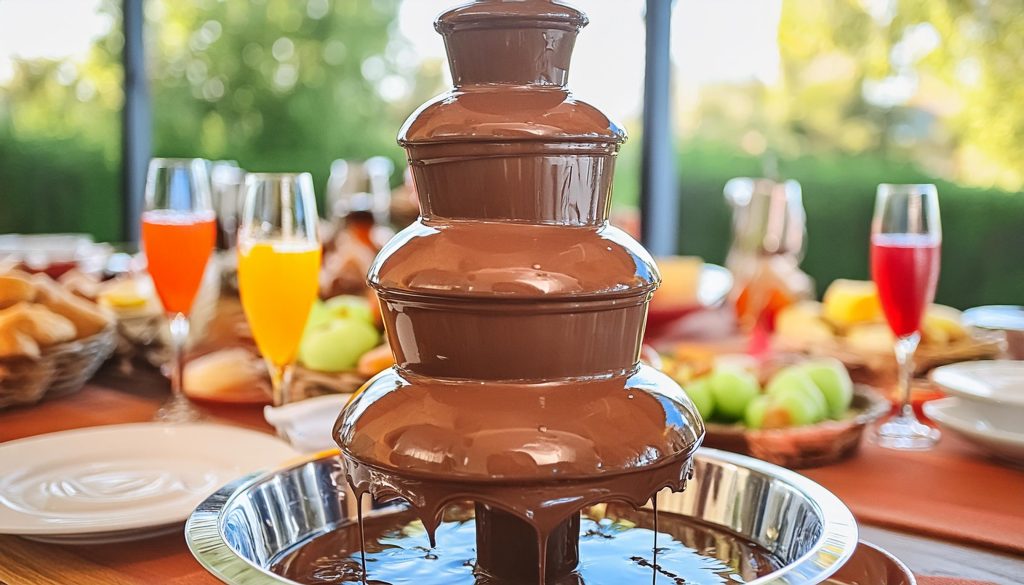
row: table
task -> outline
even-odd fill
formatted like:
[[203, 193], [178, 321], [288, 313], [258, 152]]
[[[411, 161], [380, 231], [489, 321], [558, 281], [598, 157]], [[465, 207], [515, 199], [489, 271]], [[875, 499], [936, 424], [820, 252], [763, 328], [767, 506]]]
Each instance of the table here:
[[[159, 583], [163, 585], [214, 585], [220, 582], [204, 571], [191, 556], [180, 533], [137, 542], [90, 546], [66, 546], [42, 544], [10, 536], [0, 536], [0, 585], [138, 585]], [[125, 375], [112, 361], [81, 393], [33, 407], [0, 412], [0, 442], [43, 433], [88, 426], [149, 420], [167, 394], [167, 383], [154, 371], [141, 369]], [[1024, 579], [1024, 557], [998, 553], [870, 526], [861, 526], [862, 538], [882, 546], [906, 562], [911, 569], [922, 574], [952, 576], [989, 581], [1002, 585], [1019, 585]], [[214, 418], [233, 424], [269, 431], [268, 425], [263, 421], [260, 407], [206, 407]]]

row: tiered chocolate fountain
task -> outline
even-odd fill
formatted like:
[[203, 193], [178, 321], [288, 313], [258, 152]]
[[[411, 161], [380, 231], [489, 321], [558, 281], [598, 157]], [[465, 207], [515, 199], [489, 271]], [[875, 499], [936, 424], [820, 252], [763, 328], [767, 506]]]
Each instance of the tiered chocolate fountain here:
[[640, 507], [662, 488], [683, 489], [704, 430], [696, 411], [680, 387], [664, 375], [638, 362], [648, 302], [659, 278], [653, 260], [635, 241], [607, 223], [614, 161], [626, 133], [597, 109], [575, 98], [566, 88], [571, 52], [587, 17], [569, 6], [546, 0], [480, 0], [444, 13], [434, 25], [445, 38], [455, 88], [421, 107], [404, 126], [399, 139], [407, 151], [422, 209], [421, 219], [386, 246], [371, 269], [370, 282], [378, 293], [387, 334], [398, 365], [371, 380], [344, 409], [335, 428], [349, 482], [358, 496], [406, 500], [422, 521], [432, 541], [445, 506], [462, 500], [476, 503], [477, 572], [497, 579], [551, 581], [574, 570], [579, 557], [580, 509], [600, 502], [619, 501]]

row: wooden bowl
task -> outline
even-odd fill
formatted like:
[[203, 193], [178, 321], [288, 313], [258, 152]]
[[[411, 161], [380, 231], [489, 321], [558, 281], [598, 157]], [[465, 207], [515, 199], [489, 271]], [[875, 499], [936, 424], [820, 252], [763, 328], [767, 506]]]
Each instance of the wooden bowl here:
[[706, 423], [706, 434], [703, 446], [749, 455], [775, 464], [794, 469], [822, 466], [838, 462], [852, 456], [858, 450], [865, 427], [890, 411], [890, 403], [880, 392], [868, 386], [856, 385], [851, 408], [846, 417], [840, 420], [828, 420], [812, 425], [780, 429], [752, 430], [738, 424]]

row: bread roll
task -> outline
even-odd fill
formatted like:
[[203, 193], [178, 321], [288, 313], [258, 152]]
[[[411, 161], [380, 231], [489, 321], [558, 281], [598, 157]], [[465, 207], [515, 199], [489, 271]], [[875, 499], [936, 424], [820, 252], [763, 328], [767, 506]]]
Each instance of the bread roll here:
[[183, 380], [183, 389], [190, 397], [211, 400], [234, 402], [258, 402], [267, 399], [271, 393], [267, 378], [266, 368], [260, 359], [248, 350], [241, 348], [230, 348], [211, 353], [192, 360], [185, 366]]
[[80, 339], [94, 335], [102, 330], [110, 324], [111, 320], [107, 313], [94, 304], [86, 300], [69, 293], [47, 276], [37, 274], [33, 281], [37, 288], [38, 294], [36, 301], [52, 311], [70, 320], [76, 328], [76, 338]]
[[30, 336], [14, 328], [0, 330], [0, 357], [23, 357], [38, 358], [41, 354], [41, 350], [37, 342]]
[[19, 271], [10, 271], [0, 276], [0, 309], [7, 308], [21, 302], [30, 302], [35, 300], [37, 292], [30, 276]]
[[28, 303], [20, 303], [12, 307], [0, 311], [0, 331], [21, 333], [30, 337], [40, 346], [47, 346], [67, 341], [74, 339], [77, 331], [75, 325], [68, 319], [42, 306]]

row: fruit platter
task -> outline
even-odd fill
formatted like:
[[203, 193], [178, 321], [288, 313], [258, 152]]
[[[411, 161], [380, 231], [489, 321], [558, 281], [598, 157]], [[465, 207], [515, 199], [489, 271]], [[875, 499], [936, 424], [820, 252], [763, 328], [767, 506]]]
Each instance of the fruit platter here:
[[746, 355], [700, 355], [683, 349], [672, 356], [662, 356], [662, 369], [682, 384], [706, 423], [705, 446], [751, 455], [770, 462], [792, 468], [803, 468], [830, 464], [851, 456], [857, 451], [866, 426], [890, 410], [889, 401], [871, 386], [854, 384], [846, 367], [835, 358], [807, 358], [783, 354], [762, 363]]
[[[394, 363], [388, 345], [383, 345], [376, 305], [359, 296], [342, 295], [328, 299], [315, 301], [303, 332], [292, 382], [292, 392], [296, 400], [322, 395], [353, 392], [371, 377]], [[186, 366], [184, 376], [184, 391], [192, 398], [207, 402], [242, 404], [268, 404], [270, 400], [270, 380], [240, 306], [236, 301], [222, 298], [217, 318], [211, 325], [207, 337]]]
[[[776, 349], [837, 358], [851, 369], [864, 372], [867, 378], [883, 383], [878, 379], [883, 372], [895, 373], [895, 361], [892, 350], [895, 339], [884, 318], [877, 290], [873, 282], [838, 279], [828, 287], [821, 302], [811, 301], [798, 302], [780, 311], [776, 317], [774, 344]], [[939, 365], [960, 361], [993, 358], [1001, 352], [1004, 342], [1001, 334], [969, 328], [958, 309], [932, 303], [926, 308], [921, 329], [921, 343], [915, 357], [917, 373], [922, 374]]]
[[382, 343], [378, 305], [361, 296], [341, 295], [323, 301], [318, 300], [313, 305], [299, 349], [296, 389], [307, 397], [328, 393], [353, 392], [372, 376], [393, 364], [393, 358], [389, 347]]

